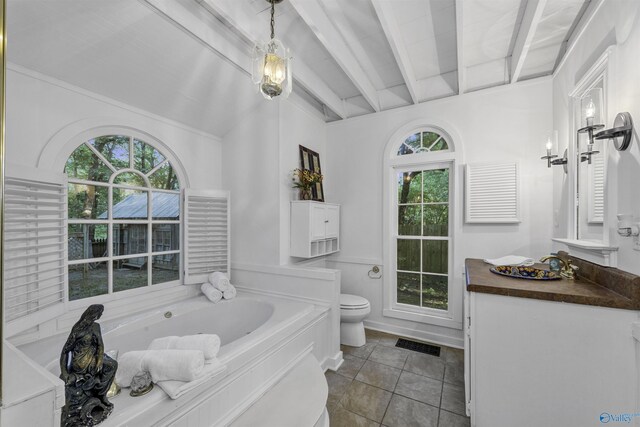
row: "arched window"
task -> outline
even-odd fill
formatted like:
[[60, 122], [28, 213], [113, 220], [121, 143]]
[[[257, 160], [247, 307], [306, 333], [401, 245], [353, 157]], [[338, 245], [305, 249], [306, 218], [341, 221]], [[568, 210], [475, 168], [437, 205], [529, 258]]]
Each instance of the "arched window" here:
[[[427, 322], [431, 319], [453, 319], [451, 292], [453, 261], [453, 218], [454, 204], [453, 191], [455, 151], [451, 138], [441, 129], [433, 127], [418, 127], [406, 133], [397, 133], [389, 144], [386, 161], [388, 177], [386, 195], [388, 214], [386, 240], [388, 249], [386, 262], [391, 271], [386, 282], [385, 315], [407, 319]], [[439, 321], [435, 324], [447, 324]]]
[[162, 152], [143, 140], [128, 135], [103, 135], [88, 140], [75, 149], [66, 162], [65, 171], [68, 177], [68, 258], [69, 270], [68, 291], [69, 301], [154, 285], [180, 282], [180, 182], [170, 162]]

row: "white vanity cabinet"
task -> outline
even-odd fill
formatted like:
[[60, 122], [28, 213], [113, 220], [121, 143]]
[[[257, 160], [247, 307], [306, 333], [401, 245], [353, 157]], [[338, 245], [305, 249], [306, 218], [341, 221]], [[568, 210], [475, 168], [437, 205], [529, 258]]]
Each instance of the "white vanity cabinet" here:
[[313, 201], [291, 201], [291, 232], [290, 241], [291, 257], [311, 258], [332, 253], [339, 251], [339, 227], [340, 205]]
[[[514, 297], [467, 291], [465, 305], [465, 384], [467, 391], [467, 407], [472, 427], [571, 427], [601, 425], [600, 417], [615, 417], [621, 414], [638, 412], [636, 397], [638, 390], [638, 364], [640, 347], [632, 337], [632, 324], [638, 320], [637, 311]], [[640, 425], [640, 416], [628, 423], [612, 423], [622, 425]]]

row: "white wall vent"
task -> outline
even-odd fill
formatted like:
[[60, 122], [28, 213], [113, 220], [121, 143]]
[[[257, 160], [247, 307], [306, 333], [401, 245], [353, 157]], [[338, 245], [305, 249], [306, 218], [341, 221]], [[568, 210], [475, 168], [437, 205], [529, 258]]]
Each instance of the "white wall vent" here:
[[465, 185], [465, 222], [470, 223], [519, 223], [519, 188], [518, 165], [514, 163], [506, 163], [504, 164], [466, 164]]
[[215, 271], [225, 272], [230, 277], [230, 244], [229, 233], [230, 229], [229, 216], [229, 193], [225, 191], [218, 191], [185, 189], [184, 213], [185, 223], [185, 241], [184, 246], [185, 266], [184, 283], [189, 284], [201, 283], [207, 280], [208, 274]]

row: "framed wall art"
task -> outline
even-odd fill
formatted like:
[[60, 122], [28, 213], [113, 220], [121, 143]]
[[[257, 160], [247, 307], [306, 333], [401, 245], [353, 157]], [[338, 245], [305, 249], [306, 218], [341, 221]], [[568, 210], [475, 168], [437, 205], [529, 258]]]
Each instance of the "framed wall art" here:
[[[322, 175], [320, 163], [320, 158], [318, 153], [303, 146], [299, 144], [300, 160], [300, 165], [301, 169], [308, 170]], [[323, 186], [322, 181], [314, 185], [311, 190], [312, 194], [312, 200], [324, 202], [324, 197]]]

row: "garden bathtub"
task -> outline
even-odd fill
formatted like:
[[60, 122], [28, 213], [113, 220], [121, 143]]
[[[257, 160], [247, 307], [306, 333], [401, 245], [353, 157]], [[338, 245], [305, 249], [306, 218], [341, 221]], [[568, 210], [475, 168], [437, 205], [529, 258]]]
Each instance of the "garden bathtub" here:
[[[105, 351], [117, 350], [120, 355], [128, 351], [145, 349], [154, 338], [171, 335], [216, 334], [221, 337], [221, 348], [217, 358], [227, 367], [224, 371], [186, 393], [172, 401], [158, 386], [143, 397], [131, 397], [127, 388], [111, 400], [115, 410], [101, 426], [211, 425], [226, 425], [238, 416], [279, 380], [300, 360], [311, 353], [314, 338], [313, 325], [326, 316], [326, 309], [306, 303], [265, 295], [239, 292], [235, 299], [212, 304], [203, 296], [188, 299], [163, 307], [114, 320], [101, 323]], [[66, 338], [65, 333], [18, 347], [23, 353], [57, 377], [61, 373], [58, 365], [60, 352]]]

